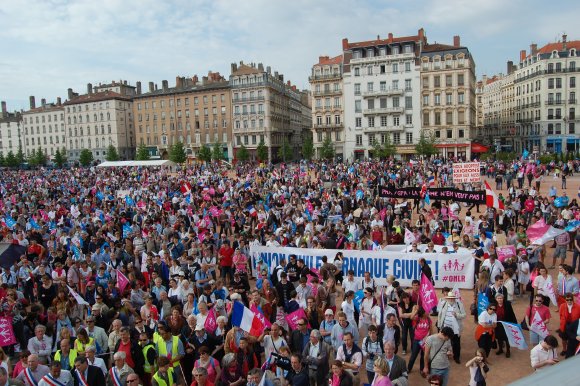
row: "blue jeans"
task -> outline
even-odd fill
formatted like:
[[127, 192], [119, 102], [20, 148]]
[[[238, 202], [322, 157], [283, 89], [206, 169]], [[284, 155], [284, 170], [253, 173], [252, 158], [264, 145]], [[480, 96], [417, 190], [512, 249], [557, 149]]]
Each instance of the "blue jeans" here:
[[430, 372], [431, 375], [440, 375], [442, 378], [442, 382], [441, 386], [447, 386], [448, 381], [449, 377], [449, 368], [442, 369], [438, 369], [432, 368]]

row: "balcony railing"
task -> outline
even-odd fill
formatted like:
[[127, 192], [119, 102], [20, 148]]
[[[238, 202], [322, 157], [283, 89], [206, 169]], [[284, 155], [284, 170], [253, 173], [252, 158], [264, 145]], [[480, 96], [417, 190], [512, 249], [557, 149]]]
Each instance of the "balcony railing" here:
[[326, 90], [314, 91], [313, 94], [315, 96], [337, 95], [342, 94], [342, 90], [340, 89], [336, 90], [332, 89], [333, 90]]
[[332, 123], [328, 124], [313, 124], [313, 129], [332, 129], [343, 128], [343, 123]]
[[386, 114], [399, 113], [403, 113], [404, 109], [403, 107], [391, 107], [387, 108], [382, 108], [364, 109], [362, 113], [366, 115], [371, 114]]
[[250, 97], [242, 98], [244, 97], [238, 98], [233, 98], [232, 101], [234, 103], [245, 102], [260, 101], [264, 101], [266, 97], [262, 96], [257, 96], [259, 97]]
[[384, 88], [386, 89], [382, 89], [364, 92], [362, 93], [363, 97], [374, 97], [383, 96], [398, 95], [402, 95], [404, 91], [404, 89], [398, 88]]
[[322, 74], [310, 76], [309, 79], [310, 81], [323, 80], [327, 80], [340, 79], [342, 78], [342, 74], [338, 73], [333, 73], [331, 74]]

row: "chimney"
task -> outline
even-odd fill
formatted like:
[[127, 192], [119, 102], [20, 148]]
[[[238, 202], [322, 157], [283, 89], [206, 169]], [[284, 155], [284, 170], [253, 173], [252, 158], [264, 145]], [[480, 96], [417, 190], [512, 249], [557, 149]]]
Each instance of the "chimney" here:
[[62, 97], [57, 97], [57, 106], [61, 106], [62, 103], [61, 98]]
[[377, 40], [380, 40], [380, 35], [377, 35]]
[[35, 98], [34, 96], [30, 96], [29, 98], [30, 106], [30, 110], [35, 109], [36, 105], [35, 107]]
[[176, 88], [179, 89], [183, 88], [183, 79], [179, 76], [177, 76], [176, 79]]
[[323, 61], [327, 61], [329, 60], [329, 56], [319, 56], [319, 63], [322, 63]]
[[140, 95], [142, 91], [142, 86], [140, 81], [136, 82], [136, 91], [137, 95]]
[[342, 47], [343, 51], [348, 49], [349, 45], [348, 39], [347, 38], [343, 38], [342, 41]]
[[278, 73], [276, 70], [274, 73], [274, 77], [277, 78], [278, 78]]
[[422, 28], [421, 27], [418, 31], [418, 36], [420, 41], [423, 41], [425, 37], [424, 29]]
[[46, 103], [46, 99], [44, 97], [43, 99], [42, 97], [41, 102], [42, 107], [45, 107]]
[[262, 72], [264, 71], [264, 67], [262, 63], [258, 63], [258, 70]]
[[514, 68], [513, 61], [507, 61], [507, 74], [510, 75], [513, 71]]
[[458, 47], [460, 47], [460, 37], [459, 35], [455, 35], [453, 38], [453, 46], [457, 48]]
[[123, 83], [125, 85], [127, 85], [127, 80], [124, 80]]
[[90, 83], [88, 83], [87, 86], [87, 94], [92, 94], [93, 90], [92, 84]]
[[149, 82], [149, 91], [150, 93], [154, 91], [154, 84], [153, 82]]
[[168, 81], [166, 80], [162, 80], [162, 88], [164, 92], [168, 90]]
[[532, 55], [536, 55], [537, 53], [537, 44], [533, 43], [531, 44], [530, 45], [530, 54]]
[[199, 81], [199, 79], [197, 75], [194, 75], [192, 79], [193, 83], [193, 85], [197, 85], [197, 84]]
[[291, 86], [291, 82], [289, 79], [287, 82], [287, 86], [291, 87], [289, 86]]
[[278, 77], [281, 82], [285, 81], [284, 80], [284, 75], [282, 74], [281, 73]]
[[159, 90], [158, 89], [158, 86], [155, 82], [155, 91]]
[[206, 85], [208, 82], [208, 78], [207, 76], [203, 76], [202, 79], [202, 85]]
[[562, 36], [563, 50], [564, 51], [568, 50], [567, 49], [567, 34], [563, 34]]
[[520, 62], [523, 62], [526, 58], [526, 50], [521, 50], [520, 53]]
[[235, 63], [231, 63], [231, 73], [233, 73], [237, 71], [237, 64]]
[[389, 42], [392, 42], [393, 40], [393, 33], [388, 33], [388, 38]]
[[2, 115], [5, 115], [7, 111], [7, 109], [6, 102], [4, 101], [1, 102], [1, 107]]

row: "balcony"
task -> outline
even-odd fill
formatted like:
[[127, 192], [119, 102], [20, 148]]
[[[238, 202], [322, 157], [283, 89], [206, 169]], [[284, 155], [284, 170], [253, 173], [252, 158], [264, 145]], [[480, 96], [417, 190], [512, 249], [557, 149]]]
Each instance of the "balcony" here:
[[564, 102], [561, 100], [547, 100], [546, 103], [548, 105], [562, 105]]
[[309, 77], [309, 81], [331, 80], [338, 80], [342, 78], [342, 74], [340, 73], [334, 73], [330, 74], [322, 74], [311, 76]]
[[362, 93], [363, 97], [367, 98], [368, 97], [391, 96], [398, 95], [402, 95], [404, 91], [404, 89], [398, 88], [384, 88], [386, 89], [382, 89], [375, 91], [370, 91], [364, 92]]
[[257, 87], [271, 86], [272, 85], [268, 82], [262, 82], [264, 81], [260, 82], [248, 83], [231, 85], [232, 89], [248, 88]]
[[570, 104], [576, 104], [577, 100], [575, 99], [569, 99], [568, 102]]
[[364, 109], [363, 112], [364, 115], [377, 114], [384, 114], [403, 113], [405, 108], [401, 107], [391, 107], [389, 108], [382, 108]]
[[405, 126], [401, 125], [397, 125], [399, 126], [386, 126], [366, 127], [362, 130], [366, 133], [378, 133], [378, 134], [382, 132], [403, 131]]
[[259, 97], [255, 97], [237, 98], [233, 98], [232, 101], [234, 103], [247, 102], [260, 101], [264, 101], [266, 97], [262, 96], [257, 96]]
[[315, 91], [313, 92], [313, 96], [326, 96], [341, 95], [342, 93], [342, 89], [335, 90], [333, 89], [331, 90], [325, 90]]
[[315, 109], [315, 111], [331, 111], [340, 110], [341, 108], [341, 106], [316, 106]]
[[395, 55], [378, 56], [355, 58], [353, 57], [350, 62], [351, 66], [355, 64], [360, 64], [374, 62], [379, 62], [398, 61], [406, 59], [415, 59], [415, 52], [410, 53], [394, 54]]
[[322, 129], [340, 129], [344, 128], [343, 123], [331, 123], [329, 124], [313, 124], [313, 129], [317, 130]]

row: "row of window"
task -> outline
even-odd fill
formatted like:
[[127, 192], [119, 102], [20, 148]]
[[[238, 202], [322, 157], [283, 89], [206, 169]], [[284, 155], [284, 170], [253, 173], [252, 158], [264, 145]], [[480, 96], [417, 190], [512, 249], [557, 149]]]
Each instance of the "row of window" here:
[[[36, 123], [36, 124], [48, 122], [51, 122], [52, 119], [56, 123], [58, 119], [58, 114], [55, 114], [51, 115], [47, 114], [40, 117], [38, 115], [33, 118], [33, 117], [28, 118], [26, 116], [23, 118], [24, 124], [30, 123], [31, 124]], [[64, 113], [60, 113], [60, 120], [64, 122]]]
[[[444, 63], [444, 68], [448, 69], [453, 68], [454, 61], [454, 57], [451, 55], [447, 55], [443, 60], [438, 56], [431, 58], [432, 62], [428, 59], [430, 58], [426, 56], [422, 57], [422, 69], [427, 71], [430, 67], [430, 63], [432, 63], [432, 67], [434, 70], [438, 70], [442, 68], [442, 63]], [[462, 52], [461, 54], [457, 55], [456, 59], [457, 67], [465, 67], [465, 56]]]
[[[138, 113], [138, 121], [140, 122], [144, 121], [142, 120], [149, 121], [151, 117], [153, 121], [158, 121], [158, 114], [156, 113], [149, 114], [149, 113], [144, 114]], [[190, 110], [186, 109], [183, 114], [181, 110], [177, 110], [177, 118], [180, 119], [184, 117], [189, 120], [190, 116]], [[161, 120], [165, 120], [167, 117], [166, 111], [161, 111], [160, 116]], [[170, 120], [175, 119], [175, 112], [170, 110], [169, 115]], [[194, 111], [194, 116], [199, 118], [200, 114], [199, 109], [195, 108]], [[204, 107], [203, 115], [207, 117], [209, 114], [209, 109]], [[212, 110], [212, 115], [218, 115], [218, 108], [214, 107]], [[226, 107], [222, 106], [220, 110], [221, 114], [222, 115], [226, 114]]]
[[[84, 130], [82, 126], [79, 128], [76, 127], [72, 128], [69, 127], [68, 132], [69, 137], [72, 137], [74, 131], [74, 136], [77, 137], [79, 136], [79, 132], [81, 137], [84, 136]], [[112, 127], [109, 123], [107, 126], [107, 130], [108, 134], [112, 134]], [[105, 126], [101, 124], [100, 131], [101, 131], [101, 135], [105, 135]], [[86, 135], [89, 136], [91, 135], [91, 130], [90, 126], [87, 126], [86, 131]], [[94, 130], [95, 135], [99, 135], [99, 127], [95, 125]]]
[[[536, 91], [541, 91], [541, 80], [536, 80], [536, 81], [521, 85], [516, 88], [516, 96], [522, 95]], [[562, 78], [548, 78], [548, 89], [558, 89], [562, 88], [563, 81]], [[568, 78], [569, 88], [576, 88], [576, 80], [575, 82], [576, 77], [573, 76]]]
[[264, 141], [264, 135], [244, 135], [242, 136], [236, 136], [236, 144], [237, 146], [241, 146], [243, 141], [244, 146], [246, 146], [250, 145], [250, 141], [251, 141], [251, 145], [256, 145]]
[[[329, 109], [333, 106], [335, 108], [341, 108], [341, 98], [339, 97], [336, 97], [332, 98], [324, 98], [324, 107], [325, 109]], [[322, 98], [318, 98], [316, 99], [315, 100], [315, 105], [316, 109], [321, 109], [322, 107], [322, 103], [323, 99]], [[331, 102], [333, 102], [332, 106]]]
[[[83, 123], [83, 119], [82, 115], [79, 115], [77, 119], [77, 116], [72, 116], [72, 120], [70, 115], [68, 117], [67, 121], [69, 125], [72, 124]], [[105, 119], [105, 114], [101, 112], [98, 116], [96, 113], [93, 116], [93, 122], [95, 122], [99, 121], [98, 117], [100, 117], [100, 121], [104, 121]], [[109, 121], [111, 120], [111, 116], [110, 112], [106, 112], [106, 120]], [[86, 123], [90, 123], [90, 118], [89, 114], [86, 114], [86, 118], [85, 121]]]
[[[67, 150], [76, 149], [81, 149], [81, 150], [86, 148], [90, 149], [93, 148], [91, 138], [87, 138], [87, 147], [84, 146], [85, 143], [84, 138], [80, 138], [80, 142], [79, 139], [74, 139], [74, 142], [71, 138], [69, 141], [69, 149]], [[110, 136], [108, 139], [108, 146], [107, 144], [107, 140], [106, 142], [105, 137], [102, 137], [100, 142], [98, 138], [95, 139], [95, 148], [104, 147], [106, 147], [114, 144], [112, 139]]]
[[[400, 98], [396, 96], [391, 98], [391, 105], [389, 106], [387, 102], [387, 98], [378, 98], [378, 105], [374, 99], [367, 99], [367, 109], [371, 110], [375, 109], [396, 108], [400, 108], [404, 107], [406, 109], [412, 109], [413, 106], [412, 97], [408, 96], [404, 98], [404, 106], [400, 106]], [[355, 113], [359, 113], [362, 112], [362, 101], [358, 99], [355, 103]]]
[[242, 76], [236, 77], [232, 79], [232, 82], [234, 86], [240, 85], [244, 85], [248, 84], [249, 85], [253, 84], [267, 81], [267, 74], [256, 74], [254, 75]]
[[[177, 121], [177, 125], [173, 122], [169, 123], [169, 130], [172, 131], [176, 130], [180, 131], [184, 129], [188, 131], [192, 129], [191, 122], [187, 121], [184, 126], [181, 121]], [[152, 124], [154, 125], [150, 126], [149, 124], [145, 125], [145, 129], [147, 133], [151, 132], [151, 127], [153, 128], [153, 132], [157, 132], [158, 128], [157, 122]], [[212, 123], [212, 128], [219, 128], [219, 121], [215, 118]], [[206, 119], [203, 123], [203, 127], [206, 129], [210, 128], [210, 121]], [[200, 121], [195, 121], [194, 127], [198, 131], [201, 127]], [[166, 124], [162, 122], [161, 127], [161, 132], [166, 132], [167, 128]], [[227, 128], [228, 122], [225, 118], [222, 121], [222, 128]], [[142, 133], [143, 131], [143, 125], [139, 125], [139, 132]]]
[[[377, 117], [368, 117], [366, 120], [367, 127], [375, 127], [376, 124], [380, 127], [386, 127], [401, 126], [401, 117], [398, 115], [388, 116], [384, 115]], [[405, 121], [405, 125], [412, 125], [413, 123], [412, 115], [407, 113], [404, 117]], [[360, 128], [362, 127], [363, 119], [364, 118], [358, 117], [355, 120], [355, 127]]]
[[[58, 135], [54, 137], [54, 142], [52, 136], [48, 137], [48, 141], [47, 142], [47, 137], [43, 137], [43, 143], [44, 145], [51, 144], [51, 145], [55, 144], [59, 144], [59, 137]], [[26, 146], [32, 146], [41, 145], [41, 139], [39, 138], [35, 141], [34, 137], [30, 138], [26, 138], [25, 140]], [[62, 138], [62, 142], [64, 145], [65, 141], [65, 137], [63, 134]]]
[[[42, 125], [42, 133], [46, 135], [46, 126]], [[48, 133], [52, 133], [52, 125], [48, 125]], [[36, 128], [36, 134], [40, 134], [40, 128], [38, 125]], [[28, 127], [24, 127], [25, 135], [28, 135]], [[30, 127], [30, 133], [34, 135], [34, 127]], [[65, 130], [64, 124], [61, 124], [61, 131], [64, 132]], [[55, 133], [59, 130], [58, 129], [57, 125], [55, 124], [54, 131]]]
[[361, 76], [361, 71], [367, 75], [392, 73], [393, 74], [407, 72], [411, 72], [412, 62], [410, 61], [399, 63], [393, 63], [389, 65], [384, 64], [376, 66], [371, 64], [367, 66], [361, 67], [354, 67], [354, 76], [356, 77]]
[[[84, 107], [84, 111], [88, 111], [89, 109], [89, 103], [82, 105], [75, 105], [71, 106], [67, 106], [67, 113], [71, 113], [82, 112], [83, 110], [83, 105]], [[125, 102], [119, 101], [115, 101], [117, 102], [113, 102], [115, 106], [115, 107], [119, 108], [130, 107], [130, 102], [126, 102], [128, 106], [125, 106]], [[106, 101], [108, 102], [100, 102], [98, 105], [98, 109], [101, 110], [104, 108], [107, 109], [110, 107], [110, 102]], [[96, 110], [97, 108], [97, 103], [93, 103], [92, 106], [92, 110]]]
[[[316, 116], [316, 125], [320, 126], [324, 124], [329, 125], [331, 125], [333, 121], [331, 115], [326, 115], [324, 121], [326, 123], [323, 123], [323, 117], [321, 116]], [[340, 125], [341, 123], [341, 116], [339, 115], [334, 115], [334, 124], [336, 125]]]
[[406, 54], [414, 52], [413, 44], [409, 43], [401, 46], [397, 45], [393, 45], [388, 47], [385, 46], [381, 47], [371, 47], [363, 49], [359, 49], [353, 50], [353, 59], [357, 59], [373, 57], [379, 56], [380, 57], [384, 57], [390, 55], [398, 55], [402, 53]]
[[[449, 106], [454, 105], [453, 100], [453, 93], [444, 93], [445, 101], [445, 105]], [[457, 94], [457, 100], [456, 104], [461, 105], [465, 104], [465, 95], [462, 91]], [[437, 93], [433, 95], [433, 105], [437, 106], [441, 106], [441, 94]], [[423, 95], [423, 106], [430, 106], [430, 95]]]
[[[339, 83], [333, 83], [332, 86], [332, 91], [335, 92], [339, 92], [341, 91]], [[330, 93], [331, 91], [331, 84], [324, 84], [323, 87], [324, 93]], [[321, 93], [321, 84], [316, 84], [315, 87], [315, 91], [314, 89], [315, 94], [317, 94]]]
[[[324, 142], [326, 140], [332, 140], [332, 136], [330, 131], [323, 132], [318, 130], [317, 135], [317, 142], [320, 143]], [[334, 131], [334, 141], [341, 141], [341, 131]]]
[[[150, 108], [155, 110], [159, 104], [159, 108], [165, 108], [166, 104], [166, 100], [162, 100], [156, 101], [150, 101], [140, 102], [137, 103], [137, 110], [142, 110], [143, 107], [146, 110]], [[182, 99], [178, 98], [174, 99], [169, 97], [168, 102], [169, 107], [174, 107], [174, 103], [177, 107], [181, 107], [182, 103]], [[211, 103], [216, 105], [218, 97], [216, 93], [211, 96]], [[186, 106], [190, 105], [189, 97], [183, 97], [183, 104]], [[193, 99], [193, 105], [199, 105], [200, 98], [196, 96]], [[208, 104], [209, 100], [208, 96], [204, 95], [202, 98], [203, 104]], [[225, 103], [225, 94], [220, 94], [219, 97], [221, 103]]]
[[[567, 133], [562, 133], [562, 125], [561, 123], [557, 123], [555, 124], [549, 123], [547, 127], [547, 134], [550, 135], [558, 135], [565, 134]], [[573, 122], [569, 122], [568, 125], [568, 134], [576, 134], [575, 131], [575, 123]]]
[[241, 121], [237, 120], [234, 123], [234, 128], [237, 129], [241, 129], [241, 128], [245, 129], [252, 128], [250, 129], [260, 128], [260, 129], [264, 128], [264, 119], [261, 119], [257, 120], [254, 119], [250, 120], [245, 120]]
[[[387, 82], [382, 80], [379, 84], [379, 92], [395, 91], [400, 90], [400, 84], [399, 80], [392, 80], [390, 89], [387, 88]], [[412, 91], [412, 79], [404, 79], [404, 91]], [[366, 92], [371, 93], [375, 92], [374, 82], [367, 82], [366, 87]], [[361, 95], [361, 83], [354, 83], [354, 91], [355, 95]]]
[[[441, 76], [443, 75], [426, 76], [422, 77], [422, 88], [427, 89], [433, 87], [438, 88], [442, 87], [442, 80], [446, 81], [445, 82], [445, 87], [452, 87], [456, 86], [460, 87], [465, 85], [465, 78], [464, 74], [457, 74], [456, 78], [456, 82], [454, 84], [454, 77], [451, 73], [450, 75]], [[431, 80], [433, 81], [431, 84]]]
[[[374, 146], [379, 140], [381, 145], [386, 143], [389, 135], [391, 135], [390, 142], [393, 144], [397, 145], [401, 144], [401, 133], [383, 133], [377, 136], [374, 134], [368, 134], [368, 146]], [[355, 137], [355, 146], [363, 146], [363, 135], [358, 133]], [[405, 144], [413, 144], [413, 133], [405, 133]]]
[[[437, 126], [445, 124], [454, 124], [454, 115], [452, 111], [448, 111], [443, 114], [437, 111], [433, 113], [433, 120], [431, 120], [431, 113], [427, 112], [423, 112], [423, 125], [427, 126], [432, 124]], [[466, 124], [465, 115], [465, 111], [457, 111], [457, 119], [456, 124]], [[442, 117], [445, 117], [445, 122], [442, 121]]]

